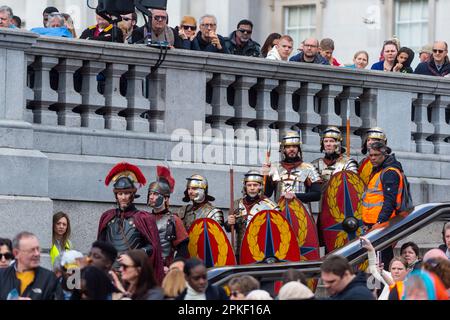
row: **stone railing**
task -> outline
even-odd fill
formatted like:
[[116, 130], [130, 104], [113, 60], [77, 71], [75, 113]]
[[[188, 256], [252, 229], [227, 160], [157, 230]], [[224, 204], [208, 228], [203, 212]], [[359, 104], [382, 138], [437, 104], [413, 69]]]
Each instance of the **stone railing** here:
[[[276, 159], [278, 133], [293, 128], [301, 129], [305, 158], [310, 161], [319, 156], [320, 130], [332, 124], [344, 130], [348, 113], [350, 118], [352, 155], [360, 159], [361, 136], [369, 127], [380, 126], [386, 131], [389, 144], [403, 163], [406, 172], [411, 179], [417, 202], [449, 200], [447, 189], [450, 184], [450, 128], [449, 121], [450, 79], [313, 65], [181, 50], [170, 50], [161, 66], [154, 70], [160, 51], [154, 48], [80, 40], [71, 40], [39, 37], [31, 33], [12, 30], [0, 30], [0, 135], [0, 173], [9, 180], [0, 186], [0, 195], [48, 198], [55, 208], [66, 208], [65, 201], [80, 203], [112, 202], [111, 191], [101, 186], [104, 177], [113, 164], [125, 158], [146, 168], [150, 180], [154, 175], [154, 165], [166, 160], [172, 165], [176, 179], [182, 181], [194, 171], [203, 172], [210, 179], [210, 188], [218, 195], [226, 193], [225, 172], [230, 161], [238, 165], [236, 178], [250, 167], [261, 166], [269, 139], [273, 155]], [[172, 204], [179, 205], [184, 184], [178, 183]], [[217, 197], [217, 205], [227, 207], [227, 197]], [[241, 186], [236, 184], [236, 195]]]

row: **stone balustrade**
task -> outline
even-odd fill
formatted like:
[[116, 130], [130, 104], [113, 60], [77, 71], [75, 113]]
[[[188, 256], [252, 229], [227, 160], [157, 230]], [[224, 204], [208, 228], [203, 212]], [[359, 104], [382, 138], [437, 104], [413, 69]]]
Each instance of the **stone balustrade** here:
[[[159, 58], [159, 50], [141, 45], [125, 45], [73, 39], [45, 38], [24, 31], [0, 30], [0, 165], [0, 173], [9, 181], [0, 185], [0, 195], [49, 199], [55, 208], [73, 208], [74, 203], [84, 204], [88, 213], [98, 202], [110, 206], [112, 192], [101, 184], [107, 172], [117, 161], [126, 160], [142, 166], [150, 180], [155, 177], [154, 165], [168, 160], [178, 182], [172, 204], [179, 205], [184, 186], [184, 178], [197, 171], [206, 175], [220, 207], [227, 207], [227, 172], [230, 161], [237, 166], [236, 177], [240, 182], [242, 172], [262, 164], [268, 143], [272, 150], [272, 160], [276, 159], [279, 133], [291, 129], [301, 129], [305, 159], [310, 161], [319, 156], [320, 130], [331, 125], [340, 127], [343, 132], [349, 116], [351, 131], [351, 153], [360, 160], [361, 137], [368, 128], [380, 125], [386, 132], [389, 144], [403, 164], [412, 184], [416, 203], [450, 199], [447, 189], [450, 184], [450, 127], [449, 123], [450, 79], [332, 67], [182, 50], [170, 50], [158, 70], [153, 68]], [[41, 208], [47, 219], [50, 213], [46, 202]], [[98, 217], [101, 212], [90, 213], [89, 217]], [[235, 183], [237, 196], [241, 186]]]

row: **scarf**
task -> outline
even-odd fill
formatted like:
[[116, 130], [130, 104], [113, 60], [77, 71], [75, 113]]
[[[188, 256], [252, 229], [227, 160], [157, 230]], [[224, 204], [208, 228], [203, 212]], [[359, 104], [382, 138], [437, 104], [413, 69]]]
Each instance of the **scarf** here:
[[206, 296], [205, 293], [200, 293], [196, 291], [187, 283], [186, 284], [187, 288], [187, 292], [185, 297], [184, 300], [206, 300]]

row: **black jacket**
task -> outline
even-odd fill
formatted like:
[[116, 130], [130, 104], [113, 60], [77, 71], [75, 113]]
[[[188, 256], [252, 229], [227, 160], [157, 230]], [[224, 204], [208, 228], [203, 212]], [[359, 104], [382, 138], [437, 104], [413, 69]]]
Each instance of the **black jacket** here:
[[361, 272], [356, 274], [355, 278], [347, 285], [344, 290], [330, 297], [331, 300], [376, 300], [374, 295], [367, 287], [367, 277], [365, 273]]
[[[53, 272], [41, 267], [35, 268], [35, 276], [34, 280], [25, 290], [21, 297], [28, 297], [34, 300], [56, 300], [62, 298], [62, 290], [59, 282]], [[15, 288], [20, 293], [20, 280], [17, 279], [16, 274], [16, 265], [14, 264], [4, 269], [0, 269], [0, 300], [6, 300], [9, 293]]]
[[414, 72], [415, 74], [419, 74], [433, 76], [442, 76], [442, 77], [446, 76], [450, 74], [450, 64], [448, 58], [447, 58], [442, 67], [439, 71], [438, 71], [435, 63], [433, 59], [433, 58], [428, 62], [423, 62], [419, 64], [416, 68]]
[[[213, 285], [208, 285], [208, 286], [205, 293], [206, 297], [206, 300], [229, 300], [229, 298], [226, 293], [225, 290], [221, 287]], [[185, 289], [179, 296], [174, 299], [176, 300], [184, 300], [187, 293], [187, 289]]]
[[[131, 35], [130, 43], [135, 44], [146, 44], [145, 41], [145, 36], [146, 38], [148, 28], [144, 24], [144, 26], [139, 27], [134, 30]], [[175, 48], [179, 48], [183, 49], [183, 40], [179, 37], [178, 30], [173, 28], [169, 27], [172, 31], [174, 36], [174, 41], [173, 45]], [[169, 39], [165, 39], [170, 42]]]
[[[394, 170], [390, 170], [381, 175], [381, 181], [383, 188], [383, 192], [384, 200], [382, 208], [378, 217], [377, 222], [383, 223], [389, 220], [390, 216], [396, 207], [396, 200], [398, 192], [400, 181], [400, 177]], [[384, 162], [378, 167], [373, 167], [372, 174], [378, 173], [379, 171], [384, 170], [390, 167], [398, 169], [403, 173], [402, 166], [400, 162], [395, 159], [395, 154], [387, 155], [387, 156]], [[404, 180], [404, 186], [406, 189], [406, 183]]]
[[219, 40], [222, 47], [222, 49], [221, 50], [217, 49], [214, 45], [209, 42], [207, 42], [202, 39], [202, 35], [201, 31], [199, 31], [193, 41], [193, 50], [198, 50], [202, 51], [220, 53], [229, 54], [229, 52], [227, 48], [225, 43], [225, 39], [220, 35], [218, 35]]
[[260, 55], [260, 45], [256, 42], [251, 39], [242, 47], [238, 47], [235, 38], [236, 40], [236, 31], [233, 31], [228, 38], [225, 38], [225, 44], [229, 53], [235, 55], [248, 56], [259, 57]]
[[[309, 63], [317, 64], [329, 65], [329, 62], [323, 57], [319, 54], [316, 54], [314, 61]], [[302, 51], [297, 54], [289, 59], [289, 61], [301, 62], [308, 63], [304, 59], [304, 52]]]

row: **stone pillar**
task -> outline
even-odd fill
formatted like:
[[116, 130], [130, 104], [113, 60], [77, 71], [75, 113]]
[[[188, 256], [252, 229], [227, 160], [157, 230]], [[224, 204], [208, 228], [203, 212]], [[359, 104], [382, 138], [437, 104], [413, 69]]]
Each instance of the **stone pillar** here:
[[85, 61], [81, 70], [80, 69], [81, 88], [82, 104], [77, 108], [81, 114], [81, 126], [93, 129], [104, 129], [105, 127], [103, 116], [97, 114], [96, 111], [104, 107], [105, 105], [105, 99], [103, 95], [98, 92], [98, 88], [97, 75], [106, 68], [106, 64], [102, 62], [92, 61]]
[[165, 117], [166, 107], [166, 93], [167, 95], [166, 84], [167, 70], [159, 68], [151, 73], [148, 78], [147, 85], [148, 98], [150, 101], [150, 110], [149, 114], [150, 132], [161, 133], [166, 131], [171, 132], [171, 128], [166, 127]]
[[79, 114], [72, 111], [74, 108], [81, 104], [82, 99], [79, 93], [75, 91], [74, 84], [74, 74], [82, 65], [82, 60], [66, 59], [62, 58], [56, 69], [59, 73], [58, 94], [58, 103], [54, 106], [57, 110], [58, 120], [58, 125], [72, 127], [81, 127], [81, 118]]
[[257, 83], [257, 79], [249, 77], [242, 76], [237, 79], [233, 85], [235, 92], [234, 98], [235, 112], [234, 116], [233, 123], [234, 128], [237, 139], [243, 139], [247, 136], [252, 136], [256, 137], [256, 133], [254, 129], [248, 126], [248, 123], [256, 118], [256, 110], [250, 106], [249, 101], [249, 91], [251, 87]]
[[320, 136], [316, 132], [312, 132], [314, 128], [321, 124], [321, 120], [320, 116], [314, 109], [314, 102], [315, 96], [322, 88], [322, 84], [312, 83], [303, 83], [300, 92], [300, 105], [299, 109], [300, 121], [300, 126], [302, 137], [302, 143], [310, 145], [319, 147], [320, 143]]
[[50, 86], [50, 70], [58, 64], [58, 58], [41, 56], [36, 58], [35, 61], [32, 65], [34, 72], [34, 99], [29, 103], [29, 107], [33, 110], [33, 122], [39, 124], [56, 126], [58, 122], [57, 119], [57, 115], [55, 111], [49, 109], [49, 107], [58, 101], [58, 94]]
[[338, 95], [343, 91], [343, 87], [338, 85], [324, 85], [323, 88], [317, 95], [318, 98], [321, 98], [320, 103], [321, 129], [325, 129], [326, 127], [333, 126], [337, 127], [341, 126], [342, 121], [340, 117], [336, 114], [335, 105], [335, 100]]
[[256, 88], [257, 92], [256, 117], [256, 121], [255, 122], [258, 133], [261, 129], [268, 130], [270, 125], [278, 120], [278, 115], [276, 111], [271, 107], [271, 91], [279, 85], [278, 81], [270, 79], [258, 79]]
[[416, 148], [413, 152], [419, 152], [423, 153], [430, 154], [434, 153], [434, 146], [432, 142], [427, 140], [435, 131], [433, 124], [429, 122], [428, 117], [428, 109], [429, 105], [433, 103], [435, 98], [434, 95], [426, 94], [419, 94], [417, 99], [413, 100], [414, 114], [414, 122], [416, 125], [416, 130], [412, 133], [415, 140]]
[[279, 94], [278, 101], [278, 121], [277, 126], [281, 134], [286, 131], [292, 130], [292, 126], [298, 125], [300, 118], [298, 113], [294, 111], [293, 104], [293, 96], [294, 92], [301, 88], [301, 83], [296, 81], [286, 81], [282, 80], [276, 90]]
[[442, 154], [446, 155], [450, 154], [450, 143], [444, 140], [450, 137], [450, 125], [446, 121], [445, 112], [448, 107], [450, 103], [450, 96], [444, 96], [440, 95], [442, 96], [437, 96], [432, 108], [431, 121], [435, 128], [435, 132], [432, 137], [432, 139], [434, 146], [434, 152], [437, 154]]
[[143, 84], [150, 71], [149, 67], [143, 66], [130, 66], [130, 69], [126, 76], [127, 82], [127, 95], [128, 107], [125, 112], [127, 124], [127, 130], [142, 132], [149, 132], [149, 122], [140, 116], [141, 114], [150, 110], [150, 101], [143, 96]]
[[[227, 90], [228, 86], [232, 84], [235, 80], [235, 75], [220, 74], [216, 74], [210, 82], [213, 90], [212, 95], [212, 99], [211, 103], [212, 109], [212, 115], [210, 119], [211, 123], [211, 127], [214, 131], [219, 130], [224, 138], [226, 130], [232, 128], [225, 122], [234, 116], [234, 111], [233, 107], [228, 104], [227, 97]], [[218, 132], [213, 132], [213, 134], [215, 137]]]
[[119, 116], [119, 112], [124, 110], [127, 106], [127, 99], [120, 94], [120, 79], [123, 74], [128, 71], [128, 66], [124, 64], [108, 63], [104, 74], [106, 79], [105, 82], [105, 108], [102, 110], [105, 121], [105, 129], [108, 129], [121, 131], [125, 131], [128, 126], [124, 117]]
[[354, 134], [354, 132], [361, 127], [362, 123], [361, 118], [356, 115], [355, 106], [355, 101], [363, 92], [362, 88], [352, 87], [346, 87], [343, 92], [339, 95], [340, 105], [341, 114], [340, 114], [342, 122], [342, 128], [343, 136], [345, 136], [346, 128], [347, 117], [349, 116], [350, 122], [350, 142], [353, 147], [357, 146], [358, 148], [361, 144], [361, 137]]

